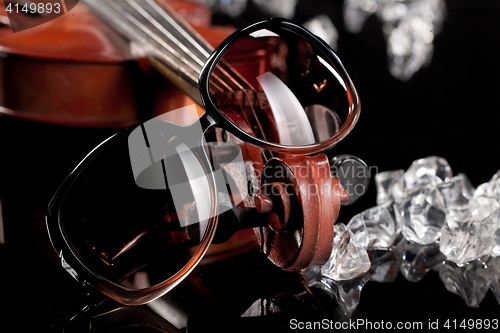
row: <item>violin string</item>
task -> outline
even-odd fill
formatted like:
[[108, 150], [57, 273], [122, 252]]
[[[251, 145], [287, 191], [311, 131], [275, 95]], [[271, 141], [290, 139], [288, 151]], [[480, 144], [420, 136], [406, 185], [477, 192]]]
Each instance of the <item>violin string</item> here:
[[[139, 0], [125, 0], [145, 19], [158, 29], [161, 34], [156, 34], [153, 29], [149, 28], [143, 24], [138, 27], [156, 40], [162, 40], [160, 36], [167, 38], [171, 42], [178, 46], [189, 58], [195, 62], [196, 66], [191, 62], [191, 67], [200, 75], [201, 69], [210, 55], [203, 47], [203, 43], [196, 40], [187, 34], [186, 29], [178, 24], [166, 13], [164, 9], [159, 6], [152, 0], [142, 0], [142, 2], [148, 3], [152, 9], [169, 23], [170, 23], [170, 27], [174, 28], [180, 35], [184, 36], [191, 46], [201, 51], [206, 60], [203, 60], [198, 57], [177, 38], [173, 35], [154, 17], [138, 5]], [[247, 82], [233, 71], [231, 74], [224, 70], [222, 70], [225, 79], [230, 79], [228, 80], [236, 86], [231, 89], [238, 88], [235, 90], [246, 90], [243, 86], [247, 86], [247, 89], [254, 89]], [[185, 60], [185, 57], [169, 48], [166, 48], [176, 56]], [[163, 41], [160, 44], [165, 47], [168, 44]], [[216, 78], [222, 82], [223, 78]]]
[[151, 0], [147, 0], [150, 4], [166, 21], [170, 23], [172, 27], [188, 41], [197, 49], [208, 59], [211, 54], [213, 50], [210, 45], [206, 45], [197, 41], [187, 32], [185, 28], [179, 25], [171, 16], [166, 13], [164, 9], [159, 6], [156, 2]]
[[[248, 102], [249, 107], [258, 129], [261, 138], [267, 141], [267, 138], [262, 125], [258, 117], [251, 99], [248, 95], [248, 91], [252, 91], [258, 103], [260, 104], [255, 88], [251, 85], [227, 64], [224, 64], [228, 67], [228, 71], [222, 66], [217, 66], [217, 67], [223, 75], [220, 77], [214, 73], [211, 74], [218, 82], [224, 86], [235, 95], [235, 89], [243, 92]], [[206, 52], [202, 45], [201, 41], [194, 40], [187, 32], [185, 28], [181, 26], [159, 6], [152, 0], [144, 0], [153, 8], [180, 34], [183, 35], [190, 44], [197, 49], [202, 51], [207, 60], [211, 53]], [[178, 41], [157, 21], [153, 22], [153, 24], [168, 37], [175, 42]], [[249, 120], [238, 98], [235, 98], [240, 108], [241, 113], [244, 117], [246, 122], [250, 124]], [[193, 58], [203, 67], [204, 62], [195, 57], [187, 48], [183, 48], [184, 51]], [[223, 90], [213, 82], [215, 88], [222, 92]], [[236, 88], [228, 86], [228, 81], [234, 84]], [[149, 20], [154, 20], [153, 17], [149, 16]], [[177, 45], [182, 45], [182, 42]]]
[[[109, 0], [100, 1], [92, 0], [84, 1], [109, 19], [115, 24], [157, 56], [197, 85], [198, 77], [205, 62], [209, 56], [210, 47], [192, 37], [184, 28], [153, 0], [127, 0], [123, 1]], [[218, 66], [220, 76], [213, 73], [212, 77], [219, 85], [211, 80], [211, 86], [221, 92], [228, 91], [233, 94], [246, 121], [250, 124], [241, 104], [236, 95], [235, 91], [242, 91], [246, 99], [261, 138], [266, 140], [266, 136], [251, 99], [248, 95], [249, 90], [254, 93], [257, 103], [260, 104], [255, 88], [251, 85], [226, 63], [225, 68]], [[184, 41], [200, 53], [198, 57], [190, 48], [185, 45]], [[173, 28], [177, 32], [178, 38], [169, 32], [168, 28]], [[103, 9], [103, 2], [107, 4], [111, 11]], [[179, 66], [179, 60], [186, 66]], [[178, 49], [174, 49], [171, 45], [176, 45]], [[162, 20], [158, 20], [158, 14]], [[226, 90], [220, 88], [224, 86]]]
[[[184, 46], [184, 43], [174, 36], [155, 18], [145, 10], [145, 6], [141, 7], [137, 2], [142, 0], [127, 0], [118, 2], [114, 0], [105, 0], [109, 6], [114, 8], [116, 14], [120, 14], [126, 20], [134, 25], [151, 38], [145, 38], [132, 29], [125, 29], [131, 32], [135, 38], [140, 41], [156, 54], [167, 60], [170, 63], [176, 64], [176, 62], [152, 45], [153, 41], [169, 52], [176, 58], [185, 64], [197, 74], [199, 75], [205, 62]], [[148, 3], [155, 13], [160, 14], [176, 31], [184, 36], [190, 45], [201, 51], [204, 57], [208, 59], [209, 53], [203, 49], [202, 43], [198, 42], [187, 34], [185, 29], [176, 23], [172, 24], [175, 21], [159, 6], [150, 0], [143, 0], [142, 3]], [[251, 90], [255, 90], [246, 81], [233, 72], [232, 75], [224, 71], [222, 71], [226, 79], [235, 86], [236, 90], [244, 90], [243, 85], [247, 86]], [[147, 26], [130, 13], [131, 8], [144, 19], [158, 29], [160, 33], [156, 33], [152, 28]], [[167, 38], [167, 40], [180, 48], [188, 57], [184, 56], [171, 47], [162, 37]], [[130, 8], [123, 7], [124, 2], [128, 3]], [[121, 20], [115, 17], [114, 23], [121, 22]], [[218, 82], [226, 81], [221, 78], [217, 78]], [[93, 0], [88, 0], [85, 2], [93, 2]], [[120, 24], [121, 28], [125, 25]]]
[[[204, 65], [205, 61], [202, 60], [193, 53], [182, 43], [163, 26], [158, 20], [154, 18], [147, 12], [136, 3], [139, 1], [133, 1], [127, 0], [128, 3], [135, 9], [145, 18], [151, 23], [166, 37], [192, 58], [196, 64], [202, 67]], [[144, 1], [151, 6], [151, 4], [149, 0]], [[209, 56], [208, 54], [204, 54], [207, 59]], [[158, 9], [152, 7], [157, 12], [158, 14]]]
[[[199, 69], [192, 61], [190, 62], [167, 43], [160, 37], [161, 35], [154, 33], [154, 31], [146, 26], [141, 22], [135, 18], [129, 10], [122, 5], [126, 2], [130, 4], [132, 9], [136, 9], [132, 4], [131, 6], [130, 0], [120, 1], [120, 5], [115, 1], [109, 1], [110, 4], [127, 19], [148, 36], [151, 38], [149, 39], [143, 39], [143, 43], [148, 46], [148, 41], [151, 43], [153, 40], [173, 55], [179, 60], [190, 68], [196, 73], [199, 74]], [[143, 13], [135, 11], [140, 15], [147, 20]], [[154, 53], [159, 53], [163, 54], [165, 53], [158, 50]], [[175, 42], [180, 43], [176, 40], [172, 40], [175, 46]]]
[[[242, 78], [242, 79], [250, 89], [246, 89], [235, 80], [232, 81], [238, 86], [245, 96], [248, 103], [247, 103], [250, 109], [258, 129], [260, 133], [261, 138], [267, 141], [266, 135], [264, 131], [261, 123], [253, 105], [252, 101], [248, 95], [249, 90], [253, 92], [255, 97], [260, 104], [258, 98], [258, 94], [254, 87], [253, 87]], [[232, 70], [227, 63], [222, 63], [221, 61], [220, 65], [217, 65], [216, 69], [220, 70], [226, 77], [233, 78], [228, 72], [230, 71], [234, 73], [238, 73], [236, 71]], [[235, 97], [240, 107], [242, 113], [246, 119], [245, 119], [249, 125], [250, 123], [244, 111], [243, 108], [239, 102], [239, 99]], [[219, 81], [220, 79], [215, 74], [215, 69], [213, 74], [212, 72], [212, 76], [215, 76]], [[228, 70], [223, 69], [223, 65], [227, 66]]]
[[[242, 91], [245, 95], [253, 117], [262, 138], [266, 141], [266, 136], [263, 129], [250, 98], [248, 95], [248, 90], [252, 90], [257, 97], [257, 93], [251, 85], [233, 70], [228, 66], [229, 71], [219, 65], [218, 68], [223, 75], [220, 77], [217, 75], [212, 74], [212, 76], [221, 84], [234, 94], [236, 89], [236, 91]], [[200, 66], [200, 73], [205, 62], [199, 58], [186, 47], [174, 36], [156, 19], [137, 4], [137, 0], [133, 1], [127, 0], [130, 5], [147, 20], [153, 24], [162, 34], [172, 42], [176, 44]], [[184, 36], [191, 45], [202, 52], [207, 60], [210, 54], [204, 50], [201, 42], [195, 40], [187, 34], [186, 29], [181, 26], [159, 6], [153, 0], [145, 0], [156, 13], [161, 15], [170, 25], [173, 28], [180, 34]], [[250, 123], [238, 98], [236, 98], [242, 114], [247, 122]], [[228, 80], [236, 87], [232, 87], [227, 84]]]
[[[167, 52], [161, 52], [162, 47], [155, 46], [151, 39], [150, 35], [148, 39], [136, 29], [134, 29], [134, 26], [140, 30], [142, 30], [139, 22], [128, 12], [126, 8], [118, 4], [111, 0], [98, 1], [94, 0], [87, 0], [84, 2], [90, 6], [109, 21], [111, 21], [116, 27], [127, 35], [133, 40], [138, 42], [157, 57], [164, 61], [172, 67], [178, 67], [178, 72], [183, 75], [186, 79], [196, 82], [197, 81], [198, 71], [189, 67], [189, 63], [186, 63], [187, 68], [180, 66], [177, 59], [171, 57]], [[167, 47], [169, 52], [171, 48]], [[132, 26], [128, 24], [132, 22]], [[172, 56], [176, 56], [174, 52]], [[192, 74], [193, 70], [195, 75]], [[167, 45], [161, 45], [164, 47]]]

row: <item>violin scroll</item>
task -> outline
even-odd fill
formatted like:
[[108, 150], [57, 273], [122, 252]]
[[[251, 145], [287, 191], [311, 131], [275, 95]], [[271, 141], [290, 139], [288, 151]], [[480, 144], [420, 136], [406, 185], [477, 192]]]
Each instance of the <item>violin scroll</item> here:
[[312, 265], [324, 264], [329, 258], [333, 247], [333, 225], [337, 219], [341, 204], [350, 200], [347, 191], [342, 188], [338, 178], [332, 178], [330, 174], [330, 166], [326, 156], [321, 154], [316, 156], [298, 156], [287, 159], [274, 158], [268, 161], [264, 167], [262, 179], [262, 186], [255, 197], [255, 205], [257, 210], [264, 215], [267, 225], [255, 229], [258, 236], [262, 251], [276, 266], [285, 269], [302, 269]]

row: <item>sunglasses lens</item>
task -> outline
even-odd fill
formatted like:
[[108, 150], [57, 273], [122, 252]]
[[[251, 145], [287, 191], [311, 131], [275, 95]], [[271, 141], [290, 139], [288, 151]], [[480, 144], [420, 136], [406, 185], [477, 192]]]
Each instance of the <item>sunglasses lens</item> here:
[[207, 235], [213, 231], [212, 182], [199, 155], [174, 139], [163, 136], [170, 131], [161, 131], [162, 126], [172, 125], [159, 121], [150, 122], [117, 135], [96, 149], [75, 171], [64, 191], [58, 214], [59, 227], [73, 253], [84, 266], [98, 277], [128, 289], [136, 290], [149, 288], [186, 274], [185, 270], [202, 255], [208, 242]]
[[[263, 29], [254, 32], [231, 43], [212, 72], [209, 80], [211, 99], [223, 114], [236, 114], [252, 127], [254, 135], [267, 142], [297, 146], [308, 145], [327, 141], [342, 131], [347, 131], [342, 127], [353, 115], [353, 108], [349, 96], [353, 95], [345, 74], [340, 63], [331, 61], [332, 57], [324, 47], [316, 47], [291, 30], [282, 27], [271, 30]], [[227, 116], [232, 120], [234, 116]]]

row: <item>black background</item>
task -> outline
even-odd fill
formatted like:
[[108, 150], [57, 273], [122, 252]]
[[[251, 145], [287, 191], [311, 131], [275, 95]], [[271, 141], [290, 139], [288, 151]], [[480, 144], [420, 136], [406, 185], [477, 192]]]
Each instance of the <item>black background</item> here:
[[[455, 174], [463, 171], [475, 186], [487, 181], [500, 167], [500, 103], [498, 99], [500, 88], [500, 3], [494, 0], [446, 1], [447, 15], [441, 32], [435, 37], [433, 59], [429, 66], [420, 70], [406, 83], [392, 77], [387, 69], [386, 46], [380, 21], [371, 15], [360, 34], [350, 34], [343, 29], [342, 1], [302, 1], [298, 3], [294, 21], [301, 23], [320, 12], [328, 14], [339, 31], [338, 53], [358, 90], [362, 104], [361, 118], [352, 133], [328, 154], [355, 154], [380, 171], [408, 168], [413, 160], [432, 155], [442, 156], [448, 160]], [[295, 274], [280, 272], [264, 260], [256, 250], [241, 257], [199, 269], [184, 283], [163, 299], [174, 302], [190, 314], [188, 332], [209, 331], [291, 331], [288, 326], [290, 317], [306, 320], [336, 319], [336, 302], [321, 292], [316, 290], [313, 295], [303, 296], [304, 290]], [[86, 302], [85, 293], [57, 263], [31, 244], [32, 240], [21, 236], [25, 228], [34, 228], [38, 236], [48, 241], [43, 225], [22, 224], [31, 217], [4, 205], [5, 229], [11, 232], [6, 245], [0, 249], [0, 326], [6, 331], [24, 331], [28, 328], [47, 329], [60, 332]], [[441, 326], [446, 319], [500, 318], [500, 307], [490, 290], [479, 308], [468, 308], [462, 299], [446, 290], [435, 272], [429, 272], [421, 282], [409, 283], [401, 276], [393, 283], [368, 282], [363, 288], [360, 304], [354, 316], [376, 322], [421, 321], [426, 325], [429, 320], [439, 319]], [[58, 149], [49, 146], [45, 153], [37, 152], [27, 161], [12, 161], [9, 154], [28, 143], [24, 133], [9, 133], [10, 143], [2, 142], [5, 157], [0, 164], [19, 163], [18, 168], [36, 167], [36, 163], [57, 163], [42, 157], [54, 155]], [[252, 303], [267, 292], [283, 297], [280, 314], [244, 319], [238, 318]], [[13, 197], [37, 197], [39, 192], [52, 193], [78, 160], [62, 161], [65, 173], [46, 179], [33, 180], [29, 187], [18, 189]], [[357, 203], [342, 210], [338, 221], [347, 223], [352, 215], [376, 204], [373, 182], [368, 194]], [[215, 17], [217, 23], [232, 23], [237, 26], [251, 22], [262, 14], [253, 6], [236, 23], [222, 17]], [[101, 131], [92, 139], [76, 145], [82, 156], [110, 133]], [[98, 311], [113, 308], [116, 304], [108, 301]], [[34, 205], [43, 206], [48, 199], [42, 196]], [[70, 138], [78, 135], [78, 130], [71, 129], [67, 134]], [[8, 122], [2, 117], [4, 133]], [[84, 325], [73, 320], [73, 326]], [[45, 130], [50, 137], [50, 126]]]

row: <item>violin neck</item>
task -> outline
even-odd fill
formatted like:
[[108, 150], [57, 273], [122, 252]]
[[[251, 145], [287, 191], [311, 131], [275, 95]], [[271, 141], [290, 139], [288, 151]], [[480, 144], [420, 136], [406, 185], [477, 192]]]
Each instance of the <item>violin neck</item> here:
[[136, 43], [146, 51], [152, 64], [164, 75], [181, 89], [198, 104], [202, 106], [198, 82], [199, 75], [204, 64], [214, 49], [193, 29], [163, 0], [83, 0], [89, 7], [106, 22], [128, 39]]

